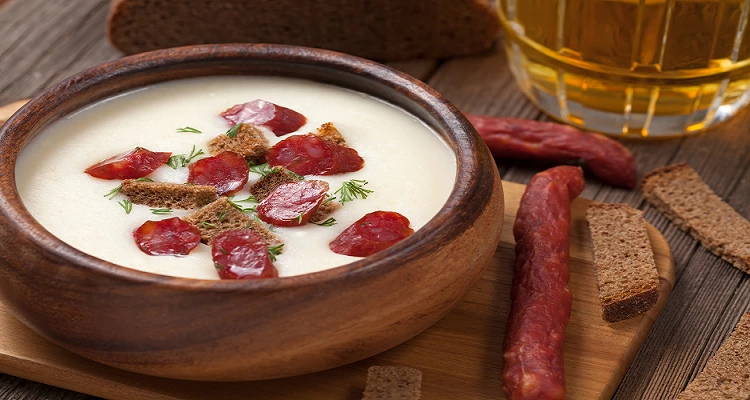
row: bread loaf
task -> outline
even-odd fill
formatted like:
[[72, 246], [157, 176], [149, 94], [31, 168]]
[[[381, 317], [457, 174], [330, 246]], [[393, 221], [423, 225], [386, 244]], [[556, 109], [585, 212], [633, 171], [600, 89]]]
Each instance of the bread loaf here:
[[491, 46], [499, 31], [499, 17], [486, 0], [443, 0], [421, 1], [385, 0], [375, 1], [325, 0], [257, 0], [174, 0], [168, 1], [146, 0], [113, 0], [108, 21], [108, 35], [113, 45], [125, 53], [130, 54], [163, 48], [196, 44], [229, 43], [265, 43], [288, 44], [324, 48], [378, 60], [398, 60], [420, 58], [446, 58], [481, 52]]
[[373, 366], [368, 369], [366, 386], [362, 400], [419, 400], [421, 396], [422, 371], [413, 368], [385, 366]]

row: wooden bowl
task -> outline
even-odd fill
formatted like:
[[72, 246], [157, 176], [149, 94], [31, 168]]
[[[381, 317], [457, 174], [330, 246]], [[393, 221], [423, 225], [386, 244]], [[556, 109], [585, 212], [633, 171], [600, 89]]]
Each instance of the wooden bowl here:
[[[493, 254], [500, 237], [504, 209], [501, 183], [492, 157], [471, 125], [455, 107], [422, 82], [379, 64], [334, 52], [280, 45], [206, 45], [163, 50], [125, 58], [87, 70], [55, 86], [28, 102], [0, 130], [0, 298], [21, 321], [43, 336], [70, 351], [105, 364], [135, 372], [171, 378], [213, 381], [257, 380], [298, 375], [335, 367], [377, 354], [415, 336], [445, 315], [475, 283]], [[435, 217], [408, 239], [386, 250], [356, 262], [320, 272], [285, 278], [254, 281], [214, 281], [185, 279], [141, 272], [109, 263], [72, 248], [49, 233], [25, 210], [15, 186], [15, 163], [21, 149], [49, 124], [93, 102], [142, 86], [170, 80], [209, 75], [273, 75], [305, 78], [368, 93], [405, 108], [435, 129], [454, 149], [458, 162], [457, 180], [446, 204]]]

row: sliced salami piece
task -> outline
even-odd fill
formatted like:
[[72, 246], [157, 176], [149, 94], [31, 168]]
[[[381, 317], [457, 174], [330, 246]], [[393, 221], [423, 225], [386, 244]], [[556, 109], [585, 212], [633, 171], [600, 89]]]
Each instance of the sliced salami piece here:
[[323, 139], [313, 134], [292, 136], [279, 142], [270, 149], [265, 155], [270, 166], [282, 166], [300, 175], [330, 175], [360, 170], [364, 165], [364, 161], [355, 150]]
[[365, 257], [372, 255], [393, 245], [413, 234], [414, 230], [409, 227], [410, 223], [408, 219], [399, 213], [387, 211], [376, 211], [367, 214], [347, 228], [333, 241], [329, 244], [329, 248], [335, 253], [352, 256]]
[[329, 187], [328, 182], [317, 180], [305, 180], [296, 182], [282, 184], [270, 193], [257, 207], [257, 215], [262, 221], [278, 226], [298, 226], [306, 224], [316, 212], [324, 199]]
[[215, 187], [219, 196], [233, 194], [242, 189], [248, 180], [249, 168], [245, 159], [236, 153], [227, 151], [212, 157], [203, 158], [189, 165], [189, 173], [188, 182], [197, 185], [207, 185]]
[[147, 221], [133, 232], [133, 237], [140, 250], [149, 255], [186, 255], [192, 251], [200, 242], [201, 237], [198, 229], [192, 225], [184, 221], [177, 217], [167, 219], [158, 221]]
[[215, 267], [221, 279], [258, 279], [278, 277], [278, 272], [271, 262], [266, 243], [260, 235], [251, 229], [229, 230], [218, 235], [212, 242], [212, 255]]
[[143, 177], [149, 174], [168, 161], [171, 155], [169, 152], [153, 152], [144, 148], [138, 147], [130, 151], [116, 155], [100, 162], [87, 168], [84, 172], [93, 177], [110, 180], [115, 179], [135, 179]]
[[264, 100], [257, 99], [243, 104], [238, 104], [220, 114], [222, 117], [234, 125], [241, 123], [247, 123], [258, 126], [264, 126], [269, 129], [277, 136], [281, 136], [299, 130], [306, 122], [306, 117], [295, 111]]

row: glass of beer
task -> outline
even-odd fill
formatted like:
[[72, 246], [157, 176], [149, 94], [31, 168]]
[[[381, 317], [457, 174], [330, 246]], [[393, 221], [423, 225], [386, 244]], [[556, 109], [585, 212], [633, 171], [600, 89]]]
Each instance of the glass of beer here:
[[505, 47], [511, 71], [524, 93], [547, 114], [560, 121], [586, 129], [616, 135], [639, 137], [656, 137], [677, 136], [700, 131], [732, 116], [750, 101], [750, 28], [748, 24], [750, 0], [499, 0], [500, 19], [505, 31]]

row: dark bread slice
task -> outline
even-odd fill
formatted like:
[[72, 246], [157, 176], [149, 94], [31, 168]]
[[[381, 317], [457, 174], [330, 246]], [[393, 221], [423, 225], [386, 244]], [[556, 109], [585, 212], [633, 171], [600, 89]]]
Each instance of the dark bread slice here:
[[642, 185], [645, 199], [680, 228], [688, 232], [705, 247], [712, 252], [746, 273], [750, 273], [750, 222], [738, 213], [711, 190], [694, 170], [686, 162], [657, 169], [646, 174]]
[[345, 140], [341, 134], [335, 126], [330, 122], [326, 123], [317, 128], [315, 135], [316, 135], [323, 139], [343, 146], [347, 145]]
[[419, 400], [421, 396], [422, 371], [413, 368], [385, 366], [373, 366], [368, 369], [367, 381], [362, 400]]
[[215, 155], [225, 151], [231, 151], [242, 156], [247, 160], [257, 165], [265, 162], [265, 154], [269, 147], [268, 141], [261, 131], [256, 127], [250, 124], [242, 123], [233, 138], [225, 134], [217, 136], [209, 141], [209, 151], [211, 155]]
[[646, 311], [656, 304], [658, 297], [658, 287], [659, 279], [651, 246], [642, 212], [623, 204], [595, 204], [588, 207], [587, 216], [592, 239], [594, 261], [600, 303], [602, 307], [602, 318], [608, 322], [616, 322], [634, 317]]
[[723, 400], [730, 399], [745, 400], [750, 399], [750, 312], [746, 312], [741, 318], [731, 335], [721, 346], [717, 352], [709, 361], [704, 369], [686, 388], [676, 399], [680, 400], [702, 400], [719, 399]]
[[215, 237], [228, 230], [241, 229], [252, 229], [261, 235], [264, 239], [269, 247], [279, 246], [284, 242], [267, 228], [265, 224], [250, 217], [246, 214], [233, 206], [226, 197], [220, 197], [219, 199], [194, 212], [182, 219], [199, 229], [201, 233], [201, 241], [210, 245]]
[[270, 173], [262, 177], [248, 189], [253, 196], [259, 202], [263, 201], [272, 191], [282, 184], [287, 183], [291, 183], [299, 181], [301, 177], [283, 167], [277, 167]]
[[135, 204], [140, 204], [152, 207], [180, 209], [193, 209], [202, 207], [216, 200], [218, 197], [215, 187], [211, 186], [155, 182], [127, 179], [123, 181], [120, 192], [125, 195]]
[[215, 1], [193, 0], [168, 1], [150, 0], [112, 0], [108, 23], [108, 36], [113, 45], [125, 53], [130, 54], [164, 48], [196, 44], [235, 43], [273, 43], [298, 45], [330, 49], [377, 60], [396, 60], [420, 58], [446, 58], [476, 53], [489, 49], [499, 32], [499, 19], [496, 12], [486, 0], [443, 0], [421, 1], [385, 0], [374, 2], [339, 0], [279, 0], [269, 1], [231, 0]]

